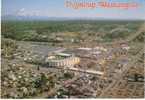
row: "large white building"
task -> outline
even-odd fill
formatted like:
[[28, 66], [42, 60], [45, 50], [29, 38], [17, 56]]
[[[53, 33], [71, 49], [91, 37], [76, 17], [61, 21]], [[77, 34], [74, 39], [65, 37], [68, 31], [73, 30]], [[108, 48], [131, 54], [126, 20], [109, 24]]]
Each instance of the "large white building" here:
[[46, 64], [47, 62], [48, 66], [60, 67], [64, 66], [62, 67], [68, 67], [73, 66], [79, 63], [80, 62], [80, 58], [79, 57], [75, 57], [74, 55], [63, 53], [57, 53], [57, 54], [50, 56], [49, 55], [46, 59]]

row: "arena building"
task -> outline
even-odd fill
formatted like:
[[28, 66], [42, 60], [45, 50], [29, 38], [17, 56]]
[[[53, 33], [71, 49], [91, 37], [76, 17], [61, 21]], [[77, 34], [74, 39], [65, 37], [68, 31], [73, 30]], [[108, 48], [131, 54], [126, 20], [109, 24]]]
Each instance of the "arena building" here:
[[73, 66], [77, 64], [79, 64], [80, 60], [80, 58], [79, 57], [75, 57], [75, 56], [71, 54], [61, 53], [57, 53], [57, 54], [49, 56], [46, 58], [46, 62], [50, 68], [51, 67], [53, 66], [56, 67], [68, 67]]

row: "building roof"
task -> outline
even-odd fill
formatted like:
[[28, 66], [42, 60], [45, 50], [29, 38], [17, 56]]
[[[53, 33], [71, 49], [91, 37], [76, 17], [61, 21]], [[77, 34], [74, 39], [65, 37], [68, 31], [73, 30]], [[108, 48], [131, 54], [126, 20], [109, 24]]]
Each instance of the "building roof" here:
[[70, 55], [71, 57], [71, 54], [63, 53], [57, 53], [56, 55], [69, 57]]

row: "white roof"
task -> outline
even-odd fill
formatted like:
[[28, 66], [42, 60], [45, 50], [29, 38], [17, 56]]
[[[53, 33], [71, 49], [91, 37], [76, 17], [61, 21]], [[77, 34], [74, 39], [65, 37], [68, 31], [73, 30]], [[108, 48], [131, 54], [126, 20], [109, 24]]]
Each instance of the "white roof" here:
[[71, 56], [71, 54], [63, 53], [57, 53], [57, 55], [64, 56]]
[[93, 49], [91, 48], [87, 48], [81, 47], [83, 48], [77, 48], [80, 50], [88, 50], [88, 51]]

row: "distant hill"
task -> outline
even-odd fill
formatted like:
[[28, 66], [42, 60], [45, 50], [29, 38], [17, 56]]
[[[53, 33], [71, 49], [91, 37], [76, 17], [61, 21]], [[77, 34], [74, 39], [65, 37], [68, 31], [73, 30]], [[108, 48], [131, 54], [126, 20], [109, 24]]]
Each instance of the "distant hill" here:
[[4, 20], [68, 20], [71, 18], [61, 17], [62, 18], [54, 17], [40, 16], [22, 16], [8, 15], [4, 15], [6, 16], [2, 16], [1, 19]]
[[142, 21], [142, 19], [115, 19], [107, 18], [99, 17], [95, 18], [85, 17], [55, 17], [41, 16], [26, 16], [12, 15], [4, 15], [0, 17], [2, 18], [0, 19], [5, 20], [16, 20], [21, 21], [25, 21], [29, 20], [27, 21], [34, 20], [52, 20], [57, 21], [61, 20], [59, 21], [64, 20], [102, 20], [100, 21], [104, 20], [119, 21], [137, 21], [135, 20], [140, 21]]

